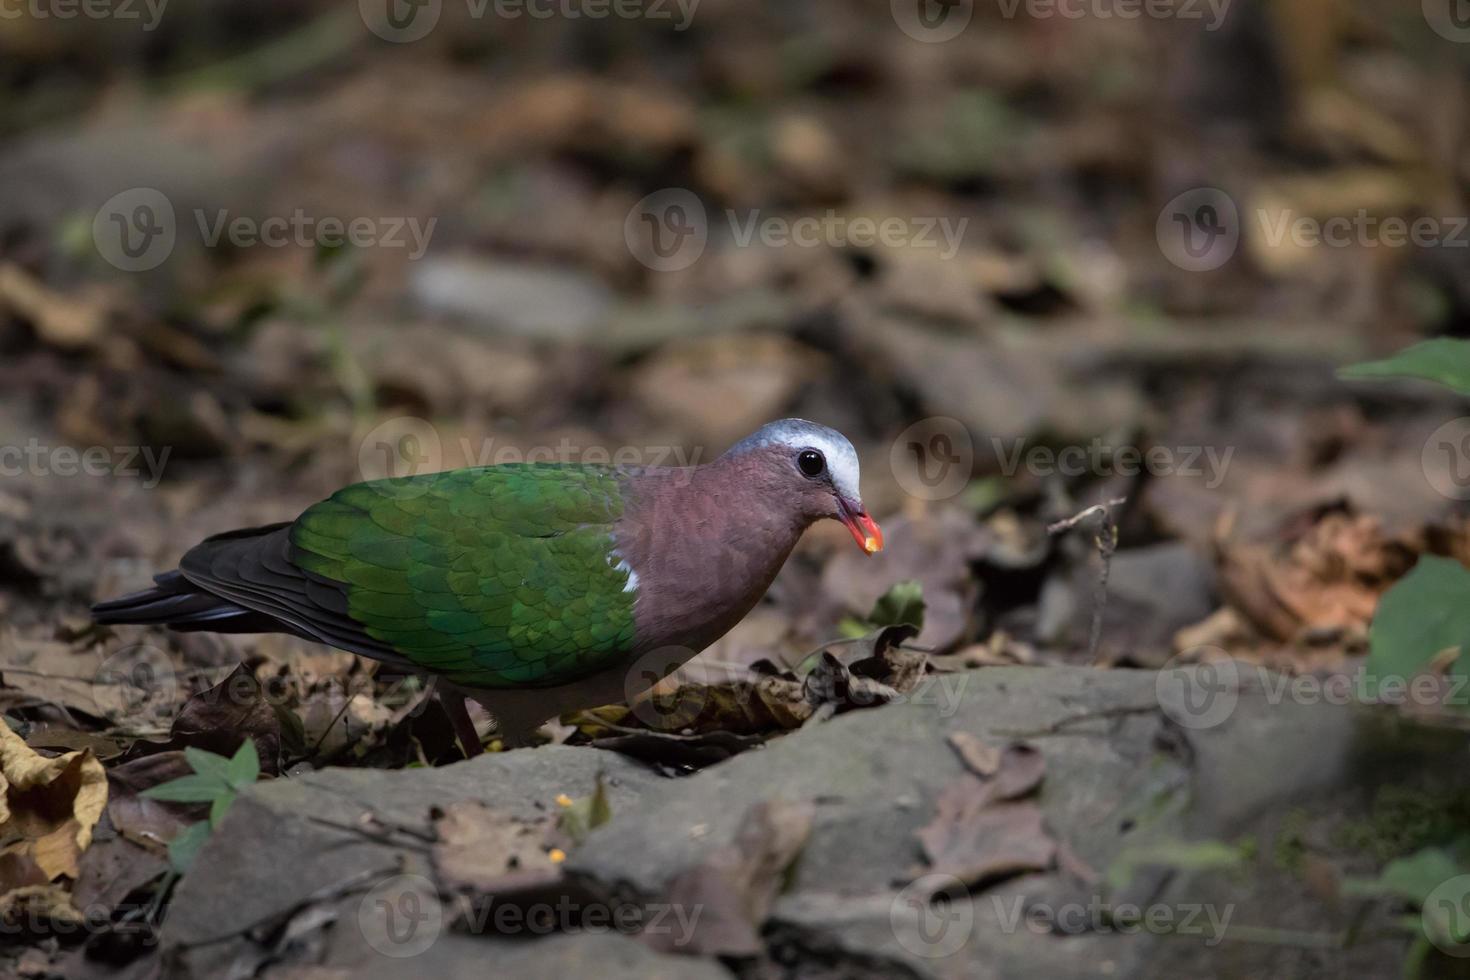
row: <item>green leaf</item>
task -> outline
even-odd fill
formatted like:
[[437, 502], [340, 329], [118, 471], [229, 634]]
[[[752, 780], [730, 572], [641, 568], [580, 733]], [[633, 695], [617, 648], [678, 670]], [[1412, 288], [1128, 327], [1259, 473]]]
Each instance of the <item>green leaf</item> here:
[[1465, 873], [1448, 850], [1437, 847], [1429, 847], [1389, 862], [1376, 878], [1350, 877], [1343, 879], [1343, 890], [1345, 894], [1362, 897], [1391, 896], [1406, 900], [1417, 906], [1422, 904], [1430, 893], [1443, 883]]
[[1412, 378], [1437, 382], [1461, 394], [1470, 395], [1470, 340], [1442, 337], [1421, 342], [1386, 359], [1349, 366], [1341, 369], [1337, 374], [1344, 379], [1373, 379]]
[[186, 828], [174, 837], [168, 846], [170, 864], [177, 873], [182, 874], [188, 871], [201, 847], [210, 835], [211, 829], [209, 822], [200, 821]]
[[843, 638], [854, 639], [865, 636], [880, 628], [907, 624], [922, 629], [926, 605], [923, 596], [921, 583], [914, 580], [905, 580], [895, 584], [877, 600], [866, 618], [846, 617], [839, 623], [839, 633]]
[[909, 624], [922, 629], [926, 605], [923, 596], [922, 584], [915, 580], [905, 580], [895, 584], [882, 596], [878, 599], [868, 617], [868, 621], [875, 627]]
[[208, 821], [211, 827], [219, 826], [228, 810], [235, 800], [236, 796], [235, 792], [228, 791], [215, 799], [212, 804]]
[[225, 779], [234, 790], [242, 789], [252, 784], [258, 779], [260, 772], [260, 764], [257, 747], [252, 739], [247, 737], [227, 764]]
[[1184, 870], [1214, 870], [1239, 868], [1245, 862], [1252, 842], [1248, 840], [1233, 844], [1215, 840], [1191, 841], [1167, 840], [1148, 845], [1126, 848], [1113, 860], [1106, 872], [1107, 883], [1114, 889], [1123, 889], [1130, 883], [1137, 868], [1145, 866], [1160, 866]]
[[558, 827], [576, 843], [580, 844], [592, 830], [610, 820], [612, 815], [601, 776], [598, 775], [594, 792], [591, 796], [574, 801], [562, 811]]
[[143, 790], [140, 795], [148, 798], [166, 802], [197, 803], [212, 802], [220, 796], [231, 792], [230, 786], [222, 780], [196, 773], [184, 776]]
[[1412, 570], [1381, 597], [1369, 630], [1370, 649], [1365, 678], [1367, 693], [1373, 697], [1383, 679], [1392, 678], [1396, 684], [1404, 684], [1421, 672], [1440, 652], [1457, 647], [1462, 654], [1449, 669], [1452, 674], [1470, 677], [1470, 658], [1463, 655], [1470, 640], [1470, 571], [1453, 559], [1427, 555], [1421, 557]]
[[185, 747], [184, 752], [185, 758], [195, 773], [224, 782], [228, 779], [226, 775], [228, 769], [229, 761], [226, 757], [194, 747]]

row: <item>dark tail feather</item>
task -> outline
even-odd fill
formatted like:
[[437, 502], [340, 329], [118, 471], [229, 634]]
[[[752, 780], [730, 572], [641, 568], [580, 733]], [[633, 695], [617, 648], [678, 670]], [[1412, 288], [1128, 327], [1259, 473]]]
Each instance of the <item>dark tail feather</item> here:
[[99, 624], [165, 625], [177, 631], [207, 631], [227, 633], [295, 632], [273, 617], [247, 609], [197, 587], [176, 570], [155, 576], [154, 587], [93, 605], [91, 609], [92, 619]]

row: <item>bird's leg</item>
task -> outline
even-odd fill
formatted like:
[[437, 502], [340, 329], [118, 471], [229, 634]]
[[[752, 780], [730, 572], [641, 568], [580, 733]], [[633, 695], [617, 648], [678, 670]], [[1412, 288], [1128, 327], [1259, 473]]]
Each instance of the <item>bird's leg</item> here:
[[538, 727], [552, 714], [536, 690], [474, 690], [460, 689], [463, 695], [476, 701], [491, 715], [496, 724], [496, 735], [507, 749], [531, 745]]
[[465, 696], [462, 691], [446, 683], [435, 683], [435, 693], [451, 722], [467, 758], [472, 758], [483, 753], [484, 748], [473, 722], [468, 713], [465, 703]]

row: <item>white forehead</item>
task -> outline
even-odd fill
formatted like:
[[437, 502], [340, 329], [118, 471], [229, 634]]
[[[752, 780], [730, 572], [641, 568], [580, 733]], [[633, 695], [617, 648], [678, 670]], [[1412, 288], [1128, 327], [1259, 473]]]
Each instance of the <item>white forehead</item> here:
[[801, 419], [783, 419], [766, 425], [737, 445], [736, 449], [770, 446], [785, 446], [793, 450], [812, 449], [823, 454], [835, 487], [842, 496], [851, 501], [860, 501], [859, 484], [859, 461], [853, 446], [842, 434], [831, 428]]

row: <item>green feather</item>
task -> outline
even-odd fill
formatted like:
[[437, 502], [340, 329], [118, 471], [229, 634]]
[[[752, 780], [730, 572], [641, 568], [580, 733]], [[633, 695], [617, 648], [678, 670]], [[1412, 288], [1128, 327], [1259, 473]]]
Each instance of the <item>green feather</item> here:
[[627, 591], [628, 571], [617, 569], [612, 524], [622, 515], [622, 490], [617, 473], [603, 467], [551, 464], [518, 464], [391, 479], [349, 486], [306, 511], [291, 528], [294, 561], [303, 569], [339, 585], [347, 599], [349, 615], [370, 635], [422, 667], [476, 687], [540, 686], [563, 683], [605, 667], [633, 648], [633, 592]]

